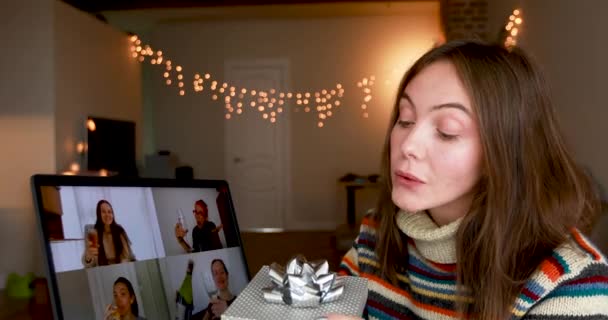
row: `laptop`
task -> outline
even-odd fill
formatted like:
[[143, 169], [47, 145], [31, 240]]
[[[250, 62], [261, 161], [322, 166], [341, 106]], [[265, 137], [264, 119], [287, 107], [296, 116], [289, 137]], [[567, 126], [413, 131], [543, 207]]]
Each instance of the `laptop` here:
[[47, 275], [55, 319], [113, 319], [131, 315], [136, 319], [202, 319], [206, 313], [212, 312], [211, 301], [224, 300], [228, 306], [247, 285], [250, 279], [236, 217], [227, 182], [218, 180], [187, 180], [41, 175], [34, 175], [31, 180], [46, 261]]

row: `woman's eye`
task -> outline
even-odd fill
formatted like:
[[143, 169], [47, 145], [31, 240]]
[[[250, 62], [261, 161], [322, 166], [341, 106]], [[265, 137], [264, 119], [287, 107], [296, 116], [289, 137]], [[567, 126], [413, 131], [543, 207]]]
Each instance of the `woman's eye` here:
[[414, 125], [415, 123], [413, 121], [403, 120], [398, 120], [397, 124], [401, 127], [404, 128], [408, 128]]
[[439, 137], [443, 140], [447, 141], [451, 141], [456, 139], [459, 137], [456, 135], [447, 134], [443, 132], [438, 130], [437, 132]]

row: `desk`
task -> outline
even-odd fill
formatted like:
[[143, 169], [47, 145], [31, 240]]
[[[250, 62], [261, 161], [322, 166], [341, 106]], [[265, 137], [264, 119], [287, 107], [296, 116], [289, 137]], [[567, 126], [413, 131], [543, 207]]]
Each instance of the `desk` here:
[[353, 227], [356, 223], [356, 202], [355, 191], [359, 189], [368, 188], [379, 188], [380, 183], [376, 182], [370, 182], [366, 180], [359, 182], [357, 180], [350, 182], [339, 182], [346, 188], [347, 212], [347, 222], [349, 226]]

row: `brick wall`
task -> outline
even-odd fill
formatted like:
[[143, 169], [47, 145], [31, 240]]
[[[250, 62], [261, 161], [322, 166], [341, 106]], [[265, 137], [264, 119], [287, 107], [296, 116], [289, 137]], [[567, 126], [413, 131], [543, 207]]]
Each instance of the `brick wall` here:
[[467, 38], [480, 39], [488, 41], [493, 41], [495, 37], [488, 29], [488, 0], [441, 0], [441, 9], [442, 23], [446, 40], [450, 40]]

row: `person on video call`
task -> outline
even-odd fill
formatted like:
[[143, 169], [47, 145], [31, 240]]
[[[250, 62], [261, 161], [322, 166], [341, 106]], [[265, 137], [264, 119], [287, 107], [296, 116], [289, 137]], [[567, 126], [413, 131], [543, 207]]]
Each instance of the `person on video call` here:
[[179, 223], [176, 224], [175, 229], [175, 234], [179, 243], [186, 252], [198, 252], [219, 249], [223, 248], [222, 244], [219, 237], [219, 231], [222, 229], [222, 225], [217, 226], [212, 222], [208, 220], [208, 205], [202, 200], [195, 201], [193, 213], [197, 224], [192, 231], [192, 246], [189, 245], [185, 239], [185, 236], [188, 231], [184, 226]]
[[105, 312], [104, 320], [145, 320], [145, 318], [139, 316], [139, 309], [136, 296], [132, 285], [130, 281], [124, 277], [120, 277], [114, 282], [113, 291], [113, 304], [108, 305]]
[[[83, 263], [85, 267], [91, 267], [115, 264], [132, 261], [136, 260], [130, 245], [130, 241], [123, 227], [115, 222], [113, 207], [107, 200], [101, 200], [97, 203], [96, 212], [96, 222], [93, 229], [87, 232], [85, 251], [82, 258]], [[92, 231], [93, 235], [89, 235]]]
[[[213, 320], [217, 320], [221, 319], [221, 316], [232, 303], [236, 300], [236, 296], [231, 293], [229, 289], [229, 273], [223, 260], [219, 259], [214, 259], [211, 264], [211, 270], [216, 288], [219, 291], [212, 297], [210, 302], [206, 309], [193, 317], [193, 319]], [[197, 317], [200, 313], [201, 317]]]

